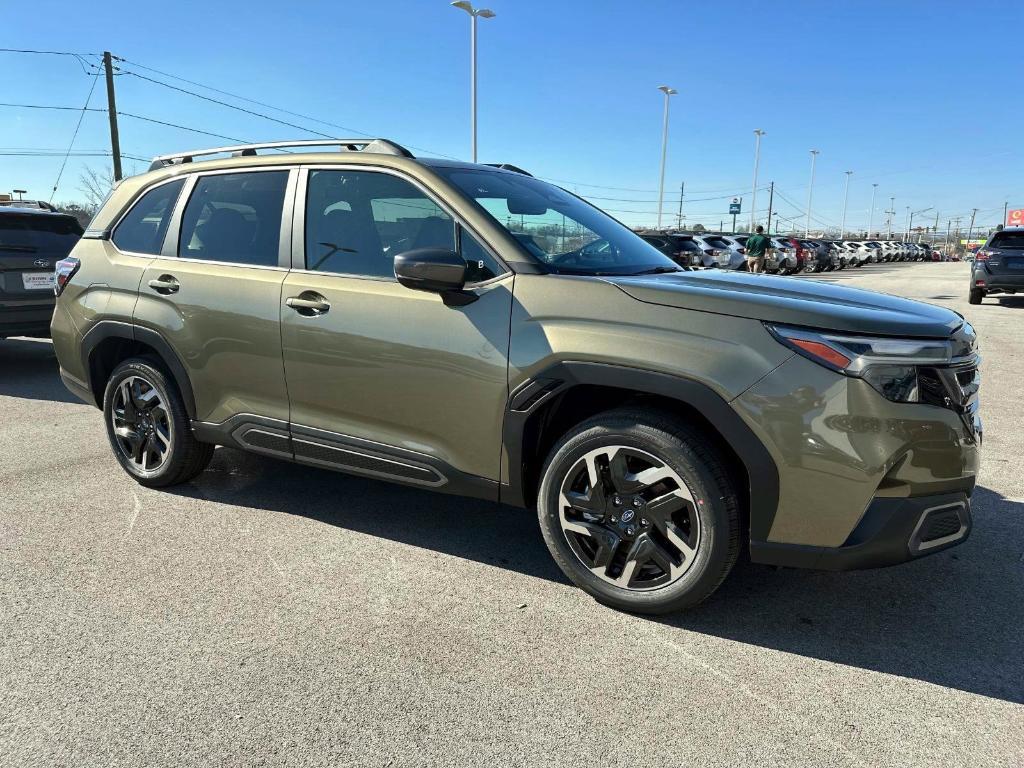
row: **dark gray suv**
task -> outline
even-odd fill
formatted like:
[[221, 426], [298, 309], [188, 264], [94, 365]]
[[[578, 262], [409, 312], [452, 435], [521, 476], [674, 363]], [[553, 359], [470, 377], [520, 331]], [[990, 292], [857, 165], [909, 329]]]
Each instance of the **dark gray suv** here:
[[969, 292], [969, 304], [979, 304], [986, 295], [997, 293], [1013, 294], [1024, 290], [1024, 227], [1014, 227], [995, 232], [975, 256]]

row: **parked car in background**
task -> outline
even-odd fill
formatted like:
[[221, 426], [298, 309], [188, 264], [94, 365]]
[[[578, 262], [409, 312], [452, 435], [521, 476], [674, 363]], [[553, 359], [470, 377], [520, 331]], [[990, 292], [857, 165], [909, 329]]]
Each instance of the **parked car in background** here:
[[997, 293], [1013, 294], [1019, 292], [1024, 292], [1024, 227], [1011, 227], [994, 233], [982, 247], [975, 252], [969, 295], [969, 304], [979, 304], [986, 295]]
[[55, 212], [41, 206], [23, 207], [5, 205], [0, 208], [0, 338], [15, 336], [47, 337], [54, 305], [54, 271], [56, 263], [68, 255], [84, 231], [75, 216]]
[[729, 244], [718, 235], [694, 235], [694, 239], [700, 246], [703, 253], [702, 262], [706, 268], [731, 268], [733, 256]]
[[847, 246], [852, 252], [857, 261], [857, 267], [876, 262], [875, 250], [869, 246], [868, 241], [847, 241]]
[[773, 253], [771, 257], [774, 266], [772, 271], [785, 275], [797, 273], [801, 268], [802, 260], [798, 255], [797, 241], [791, 238], [780, 236], [771, 237]]
[[641, 232], [640, 236], [680, 266], [687, 269], [702, 265], [702, 254], [699, 246], [691, 235], [686, 235], [673, 233]]
[[743, 244], [736, 235], [716, 235], [711, 238], [721, 244], [716, 246], [726, 251], [729, 255], [729, 259], [728, 268], [734, 270], [746, 270], [746, 252]]

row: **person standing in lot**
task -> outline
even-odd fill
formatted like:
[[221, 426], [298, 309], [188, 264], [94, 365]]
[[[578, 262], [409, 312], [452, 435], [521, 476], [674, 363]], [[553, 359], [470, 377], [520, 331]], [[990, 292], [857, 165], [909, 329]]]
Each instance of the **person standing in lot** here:
[[748, 271], [752, 273], [763, 273], [764, 269], [766, 253], [771, 244], [770, 239], [765, 235], [763, 226], [757, 225], [755, 234], [747, 239], [745, 246]]

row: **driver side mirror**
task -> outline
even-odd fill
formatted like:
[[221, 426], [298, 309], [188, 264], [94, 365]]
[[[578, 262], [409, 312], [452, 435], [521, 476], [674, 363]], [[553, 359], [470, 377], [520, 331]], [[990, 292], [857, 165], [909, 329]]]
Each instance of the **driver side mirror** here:
[[476, 294], [462, 290], [465, 283], [467, 267], [465, 260], [456, 252], [441, 248], [420, 248], [397, 254], [394, 259], [394, 273], [400, 284], [410, 289], [440, 294], [447, 306], [462, 306], [476, 300]]

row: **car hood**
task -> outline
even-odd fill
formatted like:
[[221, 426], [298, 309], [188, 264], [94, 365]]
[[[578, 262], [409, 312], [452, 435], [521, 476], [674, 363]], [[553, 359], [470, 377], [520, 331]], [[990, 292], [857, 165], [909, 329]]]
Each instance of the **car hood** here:
[[647, 303], [742, 317], [783, 324], [877, 335], [929, 337], [947, 337], [963, 323], [962, 317], [948, 309], [872, 291], [843, 287], [809, 279], [706, 270], [707, 271], [604, 278], [636, 300]]

